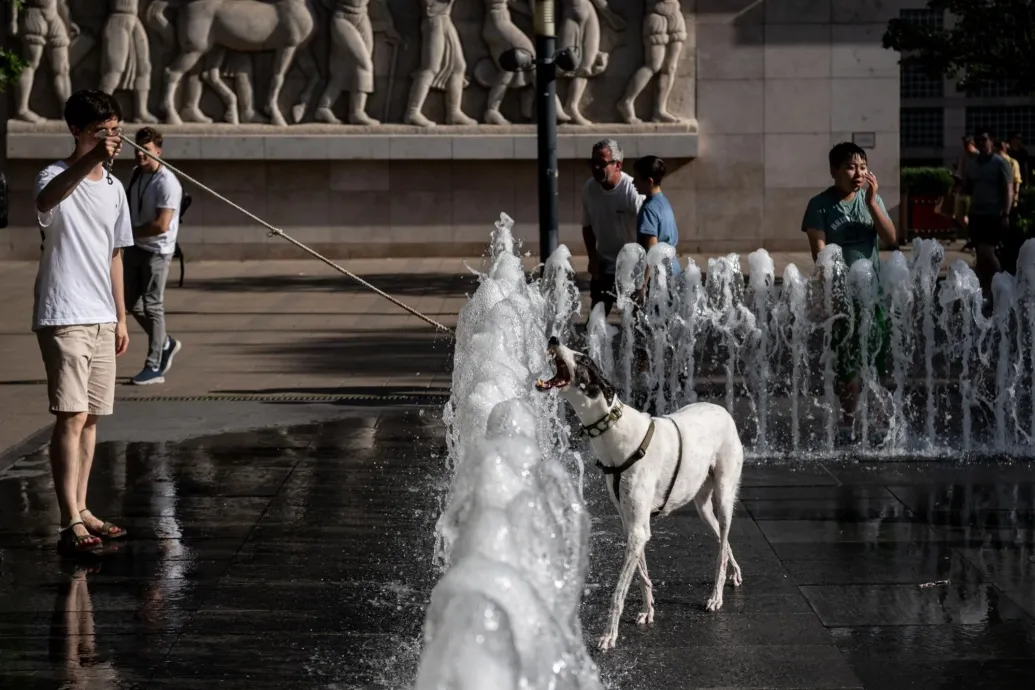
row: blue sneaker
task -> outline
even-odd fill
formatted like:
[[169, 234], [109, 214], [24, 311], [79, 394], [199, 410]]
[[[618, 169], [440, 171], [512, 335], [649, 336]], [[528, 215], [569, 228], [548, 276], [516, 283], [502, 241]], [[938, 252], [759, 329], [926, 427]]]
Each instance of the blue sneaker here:
[[166, 345], [162, 355], [159, 373], [164, 376], [168, 371], [172, 365], [173, 359], [182, 347], [182, 343], [171, 337], [167, 337]]
[[135, 385], [147, 385], [164, 383], [165, 380], [160, 371], [145, 366], [145, 367], [138, 375], [131, 379], [131, 383]]

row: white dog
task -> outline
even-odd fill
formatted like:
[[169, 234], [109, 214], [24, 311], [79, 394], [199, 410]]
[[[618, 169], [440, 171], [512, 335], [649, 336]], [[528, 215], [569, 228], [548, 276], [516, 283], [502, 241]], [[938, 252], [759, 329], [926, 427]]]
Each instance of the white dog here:
[[643, 607], [636, 624], [652, 624], [654, 615], [652, 587], [646, 567], [645, 547], [650, 538], [650, 517], [654, 514], [666, 515], [693, 500], [703, 521], [714, 531], [719, 543], [714, 589], [705, 606], [710, 611], [721, 609], [728, 564], [734, 587], [742, 585], [741, 571], [734, 558], [728, 539], [743, 463], [743, 449], [734, 420], [724, 408], [710, 403], [693, 403], [666, 417], [654, 418], [623, 404], [591, 358], [562, 346], [556, 338], [549, 339], [548, 353], [555, 363], [556, 374], [552, 379], [536, 381], [538, 391], [556, 390], [571, 404], [591, 439], [591, 445], [606, 478], [610, 496], [622, 519], [627, 539], [623, 565], [613, 597], [607, 629], [599, 641], [600, 650], [614, 648], [624, 602], [636, 568], [642, 581]]

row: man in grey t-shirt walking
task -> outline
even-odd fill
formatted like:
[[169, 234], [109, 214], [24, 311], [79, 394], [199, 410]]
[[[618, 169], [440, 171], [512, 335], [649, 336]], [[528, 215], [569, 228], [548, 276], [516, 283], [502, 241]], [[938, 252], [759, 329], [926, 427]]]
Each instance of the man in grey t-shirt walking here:
[[[182, 344], [166, 334], [164, 307], [164, 291], [169, 268], [176, 246], [183, 187], [174, 174], [155, 160], [137, 150], [136, 155], [137, 164], [127, 191], [131, 215], [135, 245], [125, 251], [125, 289], [126, 307], [149, 336], [149, 350], [145, 367], [131, 382], [137, 385], [161, 384]], [[137, 144], [161, 158], [163, 136], [153, 127], [144, 127], [135, 134]]]
[[965, 162], [962, 181], [965, 192], [971, 196], [970, 203], [968, 229], [976, 250], [976, 272], [986, 299], [990, 299], [992, 278], [1001, 268], [995, 251], [1009, 229], [1009, 216], [1013, 203], [1012, 169], [1007, 161], [994, 153], [994, 142], [989, 132], [979, 132], [974, 140], [979, 154]]

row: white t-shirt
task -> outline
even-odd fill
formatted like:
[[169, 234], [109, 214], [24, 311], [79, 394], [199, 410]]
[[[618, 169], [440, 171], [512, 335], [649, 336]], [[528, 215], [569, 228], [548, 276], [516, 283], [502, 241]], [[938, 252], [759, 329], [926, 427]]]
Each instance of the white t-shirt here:
[[162, 255], [173, 255], [177, 241], [180, 209], [182, 197], [182, 186], [176, 176], [163, 165], [154, 174], [141, 172], [131, 184], [127, 191], [130, 207], [132, 226], [136, 227], [152, 221], [157, 217], [159, 209], [172, 209], [173, 213], [169, 228], [165, 233], [156, 236], [137, 238], [135, 244], [139, 248]]
[[601, 260], [601, 271], [611, 276], [615, 272], [617, 256], [625, 244], [637, 242], [636, 228], [637, 214], [645, 198], [636, 191], [632, 176], [622, 171], [618, 184], [612, 189], [606, 190], [592, 178], [588, 179], [582, 188], [582, 225], [591, 227], [595, 236], [597, 252]]
[[[38, 221], [45, 234], [44, 248], [37, 275], [34, 293], [33, 330], [54, 326], [116, 323], [117, 315], [111, 286], [110, 265], [115, 249], [133, 245], [133, 237], [127, 198], [123, 186], [116, 181], [110, 185], [106, 176], [96, 181], [84, 178], [71, 193], [48, 213], [38, 213]], [[36, 178], [34, 201], [50, 181], [68, 168], [66, 162], [58, 161], [45, 168]]]

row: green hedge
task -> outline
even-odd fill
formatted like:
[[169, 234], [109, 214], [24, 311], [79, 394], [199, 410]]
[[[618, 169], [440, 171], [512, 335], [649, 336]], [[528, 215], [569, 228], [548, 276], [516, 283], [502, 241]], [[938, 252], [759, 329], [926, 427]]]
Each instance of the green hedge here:
[[915, 194], [928, 195], [945, 195], [953, 185], [953, 174], [948, 168], [924, 167], [908, 167], [901, 169], [901, 185], [903, 189]]
[[1035, 187], [1030, 185], [1021, 188], [1018, 206], [1018, 215], [1017, 222], [1018, 228], [1027, 237], [1035, 236]]

